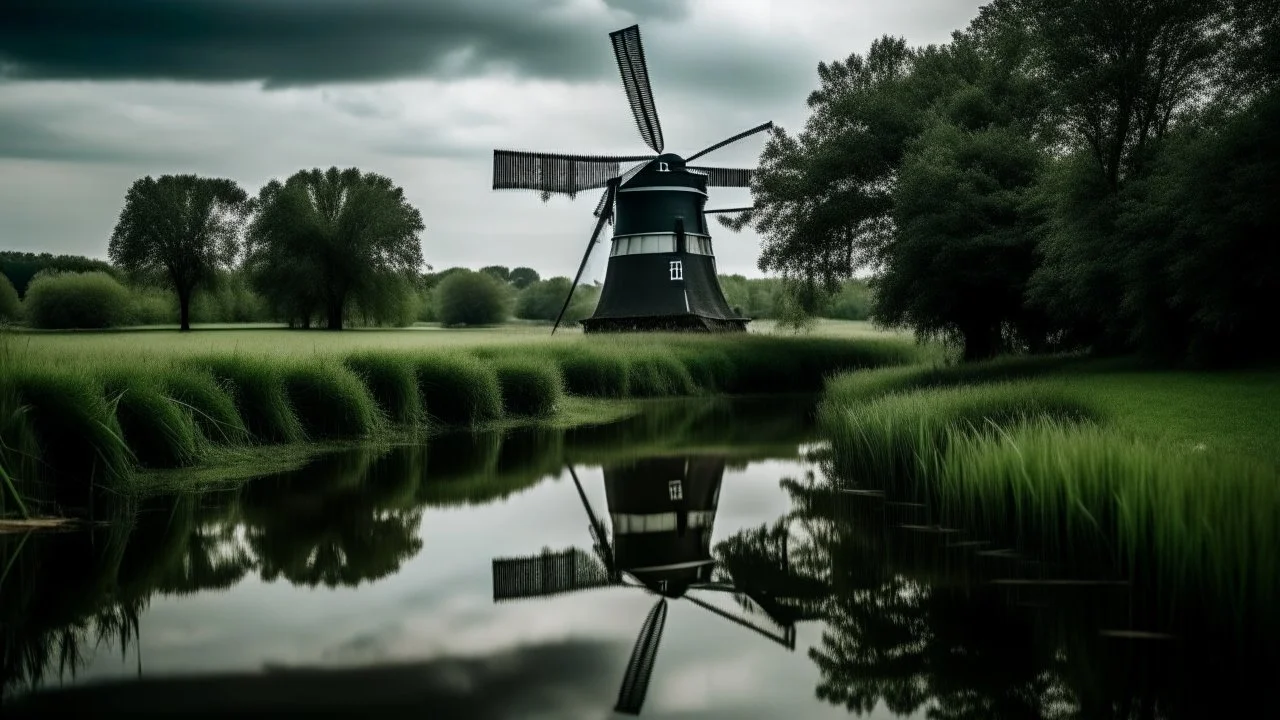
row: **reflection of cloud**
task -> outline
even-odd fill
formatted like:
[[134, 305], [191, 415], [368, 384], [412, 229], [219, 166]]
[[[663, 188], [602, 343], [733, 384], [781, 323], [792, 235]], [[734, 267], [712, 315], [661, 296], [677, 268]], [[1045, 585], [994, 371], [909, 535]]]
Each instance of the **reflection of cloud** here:
[[6, 717], [19, 717], [27, 713], [91, 711], [110, 714], [145, 712], [221, 714], [291, 711], [360, 716], [382, 716], [404, 714], [477, 718], [543, 717], [576, 718], [598, 717], [611, 705], [622, 663], [618, 649], [599, 642], [571, 641], [524, 646], [478, 658], [449, 657], [425, 662], [343, 669], [307, 667], [276, 667], [268, 672], [186, 676], [172, 679], [99, 683], [34, 695], [6, 708]]

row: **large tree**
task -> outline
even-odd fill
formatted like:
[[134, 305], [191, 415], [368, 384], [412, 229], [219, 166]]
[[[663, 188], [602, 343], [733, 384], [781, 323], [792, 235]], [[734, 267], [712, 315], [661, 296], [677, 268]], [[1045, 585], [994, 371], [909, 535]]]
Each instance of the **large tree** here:
[[124, 206], [109, 244], [109, 257], [114, 263], [132, 274], [153, 276], [160, 279], [177, 294], [182, 331], [190, 330], [190, 302], [196, 289], [215, 281], [219, 269], [233, 264], [239, 249], [239, 235], [245, 219], [249, 199], [247, 193], [232, 180], [184, 174], [142, 178], [134, 182], [127, 192]]
[[342, 170], [335, 168], [300, 171], [283, 182], [274, 179], [263, 188], [254, 203], [256, 213], [247, 233], [246, 265], [258, 289], [287, 320], [309, 326], [313, 317], [320, 316], [328, 329], [342, 329], [345, 315], [354, 303], [367, 308], [382, 306], [381, 294], [402, 291], [403, 283], [391, 280], [416, 275], [423, 263], [419, 237], [424, 228], [420, 212], [407, 201], [401, 188], [386, 177], [354, 168]]

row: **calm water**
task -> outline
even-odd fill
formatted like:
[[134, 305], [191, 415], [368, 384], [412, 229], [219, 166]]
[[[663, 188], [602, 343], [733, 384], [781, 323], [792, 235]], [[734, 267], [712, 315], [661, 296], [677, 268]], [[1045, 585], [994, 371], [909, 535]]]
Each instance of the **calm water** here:
[[446, 437], [421, 446], [348, 452], [320, 458], [299, 471], [258, 479], [236, 491], [150, 502], [133, 510], [134, 521], [95, 531], [1, 539], [5, 712], [67, 710], [192, 712], [300, 709], [489, 718], [601, 718], [622, 710], [650, 717], [794, 718], [860, 716], [882, 718], [1265, 717], [1274, 672], [1264, 639], [1232, 622], [1231, 612], [1165, 599], [1093, 560], [1081, 565], [1043, 562], [1012, 546], [938, 524], [929, 508], [860, 489], [855, 479], [833, 477], [811, 425], [809, 399], [661, 404], [636, 420], [568, 433], [548, 430]]

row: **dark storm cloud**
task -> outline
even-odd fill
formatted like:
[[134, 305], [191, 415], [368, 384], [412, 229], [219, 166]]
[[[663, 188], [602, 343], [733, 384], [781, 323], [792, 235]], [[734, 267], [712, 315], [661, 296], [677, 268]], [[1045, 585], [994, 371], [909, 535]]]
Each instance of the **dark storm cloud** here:
[[605, 34], [623, 21], [680, 18], [686, 11], [686, 1], [633, 2], [609, 1], [615, 13], [583, 13], [564, 0], [523, 0], [508, 2], [470, 0], [45, 0], [8, 0], [0, 11], [0, 75], [37, 79], [158, 79], [204, 81], [264, 81], [269, 85], [305, 85], [328, 82], [377, 80], [412, 76], [465, 77], [506, 70], [521, 76], [578, 79], [617, 71], [600, 60], [608, 46]]

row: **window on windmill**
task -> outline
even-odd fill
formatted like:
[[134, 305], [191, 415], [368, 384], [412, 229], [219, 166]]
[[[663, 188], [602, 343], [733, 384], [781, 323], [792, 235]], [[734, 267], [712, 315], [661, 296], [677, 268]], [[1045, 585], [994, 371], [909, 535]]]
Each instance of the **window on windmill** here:
[[658, 172], [668, 172], [669, 170], [668, 164], [665, 162], [658, 162]]
[[670, 279], [673, 280], [682, 280], [683, 276], [682, 261], [671, 261], [669, 265]]
[[683, 499], [682, 480], [673, 480], [669, 482], [669, 496], [672, 501], [679, 501]]

